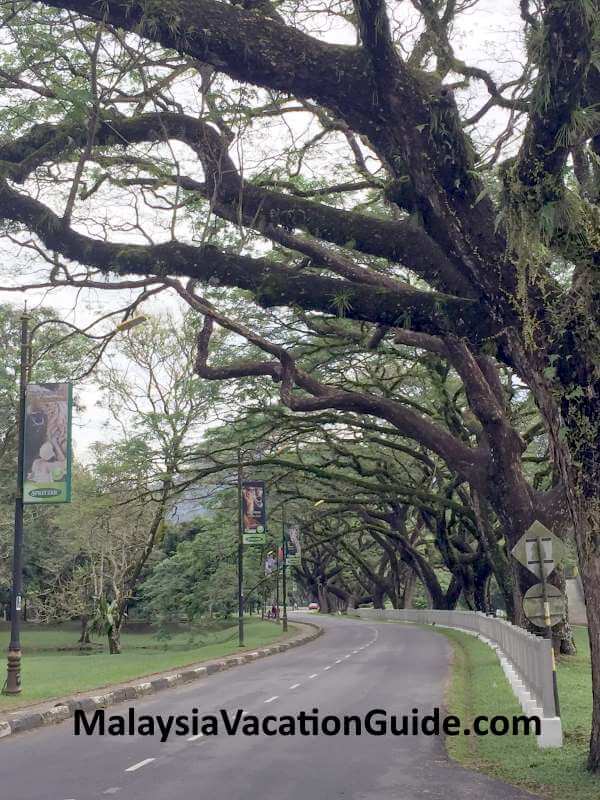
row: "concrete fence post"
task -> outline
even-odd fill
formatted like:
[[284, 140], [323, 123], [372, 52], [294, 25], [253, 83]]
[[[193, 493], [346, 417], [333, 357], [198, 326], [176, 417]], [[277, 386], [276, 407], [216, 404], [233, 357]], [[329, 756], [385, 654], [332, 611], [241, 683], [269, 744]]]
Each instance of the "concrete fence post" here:
[[541, 713], [542, 732], [537, 741], [540, 748], [562, 746], [562, 733], [561, 720], [556, 715], [553, 687], [553, 658], [551, 641], [534, 635], [523, 629], [515, 626], [506, 620], [489, 616], [480, 612], [425, 609], [384, 610], [358, 609], [358, 615], [366, 619], [392, 619], [419, 624], [439, 625], [471, 631], [484, 637], [497, 648], [497, 655], [515, 693], [526, 714]]

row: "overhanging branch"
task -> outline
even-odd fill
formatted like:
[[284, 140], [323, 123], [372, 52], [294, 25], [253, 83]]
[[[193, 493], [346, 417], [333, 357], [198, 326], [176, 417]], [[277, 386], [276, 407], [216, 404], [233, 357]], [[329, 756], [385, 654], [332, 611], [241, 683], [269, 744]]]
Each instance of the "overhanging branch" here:
[[64, 225], [61, 219], [40, 201], [17, 192], [5, 181], [0, 181], [0, 214], [6, 219], [21, 223], [38, 236], [46, 247], [76, 262], [96, 268], [105, 273], [150, 276], [186, 276], [198, 281], [249, 290], [259, 304], [265, 307], [291, 306], [399, 327], [409, 327], [435, 334], [453, 331], [460, 335], [483, 339], [494, 334], [482, 317], [477, 303], [440, 294], [420, 291], [394, 291], [318, 275], [306, 276], [264, 258], [255, 258], [222, 251], [211, 245], [195, 246], [179, 242], [150, 245], [115, 243], [92, 239]]

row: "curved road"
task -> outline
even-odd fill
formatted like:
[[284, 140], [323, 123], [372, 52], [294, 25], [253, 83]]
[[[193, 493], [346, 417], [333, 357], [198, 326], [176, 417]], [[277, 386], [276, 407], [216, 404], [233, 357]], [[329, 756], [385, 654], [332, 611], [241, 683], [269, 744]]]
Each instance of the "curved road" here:
[[[527, 800], [529, 794], [458, 766], [447, 759], [441, 737], [407, 736], [233, 736], [171, 737], [163, 744], [158, 736], [74, 736], [72, 719], [58, 725], [0, 741], [0, 795], [8, 800], [150, 800], [408, 800]], [[234, 713], [238, 708], [257, 716], [291, 714], [318, 708], [321, 715], [364, 714], [371, 709], [382, 708], [391, 713], [409, 713], [416, 706], [422, 715], [442, 704], [450, 648], [444, 637], [415, 627], [325, 617], [318, 620], [326, 629], [325, 635], [307, 645], [208, 677], [201, 681], [107, 709], [106, 715], [123, 714], [134, 704], [137, 714], [189, 714], [194, 706], [204, 715], [224, 708]]]

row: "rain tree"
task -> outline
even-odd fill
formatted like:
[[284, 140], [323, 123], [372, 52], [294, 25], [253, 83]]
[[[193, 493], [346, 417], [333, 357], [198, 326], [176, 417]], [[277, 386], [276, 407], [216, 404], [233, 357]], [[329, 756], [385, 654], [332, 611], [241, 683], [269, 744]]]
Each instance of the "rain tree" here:
[[[589, 766], [600, 771], [600, 412], [598, 288], [599, 233], [598, 9], [597, 0], [506, 3], [518, 51], [508, 72], [503, 59], [471, 58], [460, 50], [461, 23], [467, 12], [481, 25], [487, 14], [475, 0], [421, 0], [389, 5], [382, 0], [329, 3], [187, 0], [49, 0], [33, 3], [3, 3], [1, 83], [3, 87], [0, 208], [6, 239], [47, 264], [47, 285], [170, 288], [205, 318], [196, 369], [204, 378], [269, 377], [279, 385], [282, 402], [295, 411], [355, 411], [381, 419], [431, 451], [487, 499], [512, 545], [536, 518], [563, 535], [570, 526], [575, 534], [587, 605], [593, 669], [594, 711]], [[307, 370], [291, 336], [284, 344], [271, 338], [273, 308], [371, 324], [373, 349], [387, 337], [441, 356], [460, 377], [481, 432], [477, 442], [465, 442], [399, 399], [353, 387], [341, 389]], [[510, 418], [499, 375], [502, 364], [512, 369], [538, 406], [550, 447], [553, 481], [544, 491], [531, 484], [521, 458], [526, 444]], [[212, 366], [208, 357], [215, 324], [246, 338], [262, 353], [248, 362]], [[223, 286], [241, 289], [263, 312], [248, 326], [218, 308]]]

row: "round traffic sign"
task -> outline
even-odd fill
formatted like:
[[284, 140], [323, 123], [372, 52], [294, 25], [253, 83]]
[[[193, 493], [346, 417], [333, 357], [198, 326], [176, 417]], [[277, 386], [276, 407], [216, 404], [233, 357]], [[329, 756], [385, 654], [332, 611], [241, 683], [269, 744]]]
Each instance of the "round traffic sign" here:
[[[535, 626], [543, 628], [547, 625], [545, 620], [543, 590], [543, 586], [541, 582], [531, 587], [526, 593], [523, 599], [523, 607], [525, 615]], [[566, 611], [566, 603], [564, 595], [553, 585], [547, 584], [547, 593], [550, 615], [550, 624], [552, 627], [564, 619]]]

